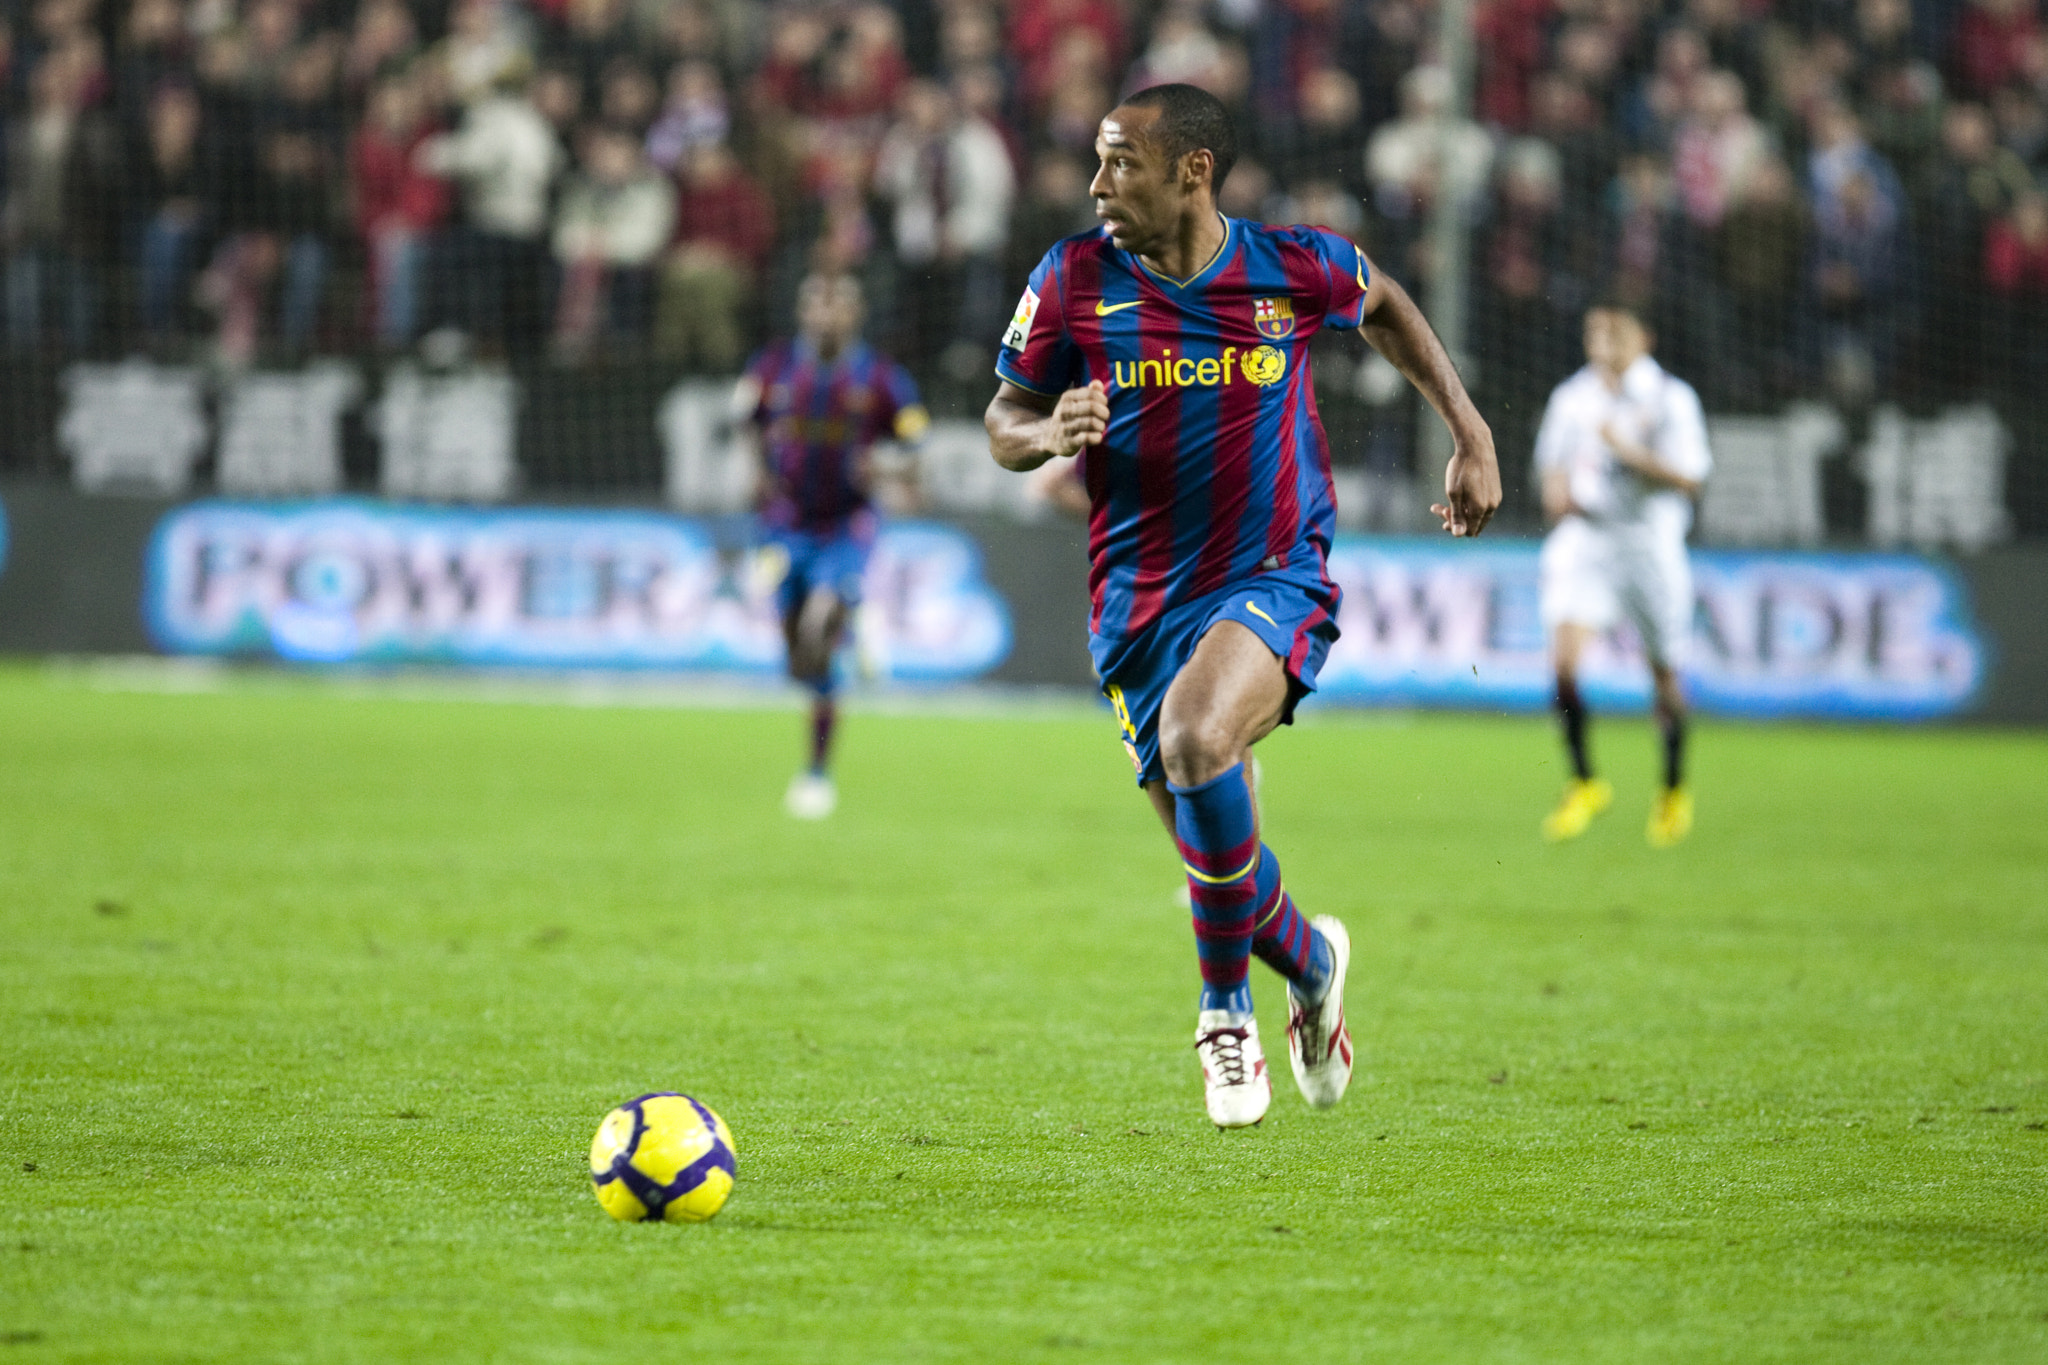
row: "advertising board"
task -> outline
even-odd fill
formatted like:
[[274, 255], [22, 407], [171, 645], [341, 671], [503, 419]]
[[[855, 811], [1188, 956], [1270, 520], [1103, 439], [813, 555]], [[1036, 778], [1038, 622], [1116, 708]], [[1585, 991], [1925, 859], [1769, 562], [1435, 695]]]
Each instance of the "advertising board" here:
[[[204, 502], [175, 508], [159, 523], [146, 556], [144, 615], [155, 642], [170, 653], [275, 657], [313, 663], [432, 663], [593, 668], [692, 668], [765, 672], [780, 667], [782, 652], [771, 557], [720, 544], [709, 523], [657, 513], [599, 510], [444, 510], [365, 501], [334, 500], [291, 504]], [[877, 676], [895, 681], [938, 682], [970, 679], [999, 664], [1011, 646], [1008, 609], [983, 578], [979, 550], [963, 532], [933, 523], [897, 521], [883, 530], [869, 565], [858, 659]]]
[[[1706, 709], [1728, 714], [1910, 719], [1952, 714], [1969, 709], [1985, 677], [1987, 646], [1972, 622], [1961, 580], [1937, 562], [1910, 555], [1693, 551], [1696, 605], [1686, 676], [1693, 697]], [[1537, 545], [1533, 542], [1447, 543], [1339, 536], [1328, 569], [1345, 592], [1338, 640], [1320, 677], [1320, 691], [1329, 700], [1529, 708], [1547, 704], [1553, 687], [1538, 609]], [[1650, 691], [1638, 644], [1626, 626], [1597, 641], [1582, 664], [1582, 683], [1594, 698], [1609, 704], [1642, 703]]]

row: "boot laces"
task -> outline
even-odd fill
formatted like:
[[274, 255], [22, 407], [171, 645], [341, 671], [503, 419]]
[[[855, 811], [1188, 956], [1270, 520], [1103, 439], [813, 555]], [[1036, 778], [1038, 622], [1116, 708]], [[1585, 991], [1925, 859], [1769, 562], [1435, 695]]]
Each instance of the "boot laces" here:
[[1246, 1027], [1226, 1027], [1209, 1031], [1197, 1039], [1196, 1048], [1205, 1055], [1220, 1083], [1226, 1086], [1239, 1086], [1247, 1083], [1247, 1065], [1244, 1048], [1250, 1032]]

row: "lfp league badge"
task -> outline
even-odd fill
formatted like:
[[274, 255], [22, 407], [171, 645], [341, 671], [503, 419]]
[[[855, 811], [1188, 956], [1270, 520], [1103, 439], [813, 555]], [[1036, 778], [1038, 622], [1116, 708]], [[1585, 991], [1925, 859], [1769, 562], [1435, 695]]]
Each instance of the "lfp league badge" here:
[[1272, 340], [1281, 340], [1291, 336], [1295, 328], [1295, 319], [1291, 298], [1281, 297], [1277, 298], [1262, 298], [1254, 300], [1254, 320], [1256, 329], [1260, 335]]

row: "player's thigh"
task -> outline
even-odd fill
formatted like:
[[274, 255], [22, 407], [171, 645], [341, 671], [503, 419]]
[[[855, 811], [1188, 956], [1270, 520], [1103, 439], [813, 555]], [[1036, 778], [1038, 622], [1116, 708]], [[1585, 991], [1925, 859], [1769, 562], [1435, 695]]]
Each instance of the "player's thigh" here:
[[1160, 738], [1170, 775], [1184, 782], [1204, 782], [1236, 761], [1244, 749], [1275, 729], [1284, 715], [1289, 696], [1289, 682], [1283, 661], [1250, 629], [1233, 620], [1219, 620], [1204, 633], [1188, 661], [1167, 690], [1160, 719]]
[[1545, 628], [1555, 637], [1561, 625], [1574, 625], [1594, 634], [1611, 626], [1616, 619], [1616, 603], [1612, 583], [1612, 558], [1602, 536], [1589, 525], [1573, 520], [1561, 524], [1546, 538], [1539, 560], [1539, 612]]
[[1682, 545], [1647, 544], [1636, 547], [1621, 566], [1620, 603], [1641, 639], [1649, 661], [1656, 667], [1670, 670], [1682, 666], [1690, 638], [1694, 603], [1690, 566]]

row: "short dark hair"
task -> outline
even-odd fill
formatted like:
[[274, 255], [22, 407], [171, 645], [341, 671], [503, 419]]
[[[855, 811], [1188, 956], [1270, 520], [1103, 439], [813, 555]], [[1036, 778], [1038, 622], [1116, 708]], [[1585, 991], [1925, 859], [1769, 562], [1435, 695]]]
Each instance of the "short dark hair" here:
[[1148, 87], [1121, 100], [1123, 107], [1159, 109], [1160, 116], [1151, 132], [1174, 163], [1195, 150], [1208, 150], [1213, 158], [1212, 191], [1219, 192], [1238, 155], [1237, 138], [1225, 105], [1214, 95], [1192, 84], [1174, 83]]
[[1649, 309], [1639, 299], [1621, 292], [1609, 291], [1597, 295], [1588, 307], [1587, 312], [1607, 312], [1618, 313], [1628, 317], [1647, 333], [1654, 335], [1654, 329]]

